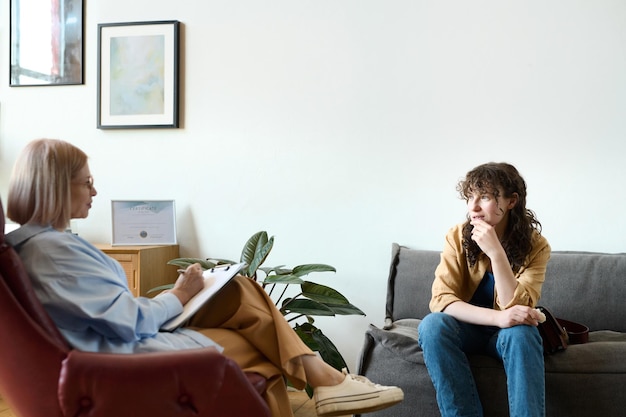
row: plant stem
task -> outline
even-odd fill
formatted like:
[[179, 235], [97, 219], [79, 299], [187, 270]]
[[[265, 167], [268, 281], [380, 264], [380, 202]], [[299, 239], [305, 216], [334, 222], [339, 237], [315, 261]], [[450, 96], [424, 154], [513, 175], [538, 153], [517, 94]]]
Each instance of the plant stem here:
[[[285, 285], [283, 290], [281, 294], [280, 295], [277, 300], [276, 305], [278, 305], [278, 304], [285, 294], [287, 290], [288, 286], [289, 285]], [[285, 304], [287, 305], [290, 303]], [[301, 294], [300, 292], [299, 296]]]
[[[271, 288], [268, 293], [269, 296], [271, 297], [271, 296], [276, 285], [277, 284], [272, 284]], [[265, 283], [264, 285], [266, 285]], [[264, 287], [265, 289], [265, 286]]]
[[289, 322], [291, 322], [295, 320], [300, 318], [301, 317], [305, 316], [305, 314], [301, 314], [299, 315], [298, 315], [292, 318], [287, 320]]

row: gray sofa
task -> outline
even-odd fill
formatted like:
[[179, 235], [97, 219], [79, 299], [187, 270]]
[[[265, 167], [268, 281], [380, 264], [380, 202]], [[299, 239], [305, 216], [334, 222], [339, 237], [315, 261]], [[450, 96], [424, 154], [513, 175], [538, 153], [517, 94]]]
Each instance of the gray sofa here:
[[[616, 254], [554, 251], [548, 264], [540, 305], [548, 307], [555, 316], [585, 324], [590, 328], [589, 343], [569, 346], [568, 350], [545, 357], [546, 389], [546, 413], [548, 417], [605, 416], [626, 416], [626, 253]], [[357, 372], [380, 384], [401, 386], [405, 393], [405, 400], [400, 404], [385, 410], [366, 415], [402, 417], [440, 416], [436, 402], [434, 388], [424, 365], [422, 353], [417, 343], [417, 324], [427, 314], [434, 272], [440, 257], [439, 251], [416, 250], [393, 244], [387, 296], [385, 321], [382, 329], [371, 324], [366, 333]], [[506, 378], [502, 366], [497, 360], [481, 355], [471, 355], [470, 360], [486, 416], [501, 417], [509, 415], [506, 387]]]

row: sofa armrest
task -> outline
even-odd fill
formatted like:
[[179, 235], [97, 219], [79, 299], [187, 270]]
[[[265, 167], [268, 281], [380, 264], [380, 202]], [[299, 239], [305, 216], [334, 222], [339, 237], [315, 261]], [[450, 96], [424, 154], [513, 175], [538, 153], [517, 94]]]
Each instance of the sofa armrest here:
[[59, 402], [64, 415], [81, 416], [148, 415], [152, 417], [191, 416], [225, 416], [242, 415], [269, 416], [269, 410], [265, 402], [240, 368], [231, 360], [212, 349], [188, 350], [139, 354], [113, 354], [91, 353], [73, 350], [63, 362], [58, 387]]

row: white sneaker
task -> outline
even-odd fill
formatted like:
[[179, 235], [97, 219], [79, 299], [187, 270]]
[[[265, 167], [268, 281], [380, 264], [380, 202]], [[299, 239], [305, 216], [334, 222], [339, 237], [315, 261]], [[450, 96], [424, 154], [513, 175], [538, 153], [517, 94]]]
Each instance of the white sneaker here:
[[378, 384], [374, 384], [365, 377], [351, 374], [347, 374], [346, 369], [342, 369], [346, 379], [342, 383], [332, 386], [327, 386], [317, 387], [314, 392], [314, 397], [316, 405], [316, 411], [318, 415], [326, 417], [365, 413], [380, 410], [391, 406], [401, 402], [404, 398], [403, 392], [400, 388], [393, 386], [383, 386]]

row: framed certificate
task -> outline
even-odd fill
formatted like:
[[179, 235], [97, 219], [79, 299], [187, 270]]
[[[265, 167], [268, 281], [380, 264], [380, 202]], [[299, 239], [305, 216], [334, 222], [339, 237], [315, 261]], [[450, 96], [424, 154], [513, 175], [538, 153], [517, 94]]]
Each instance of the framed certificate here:
[[176, 244], [176, 225], [174, 200], [139, 201], [135, 200], [112, 200], [112, 245], [147, 245]]

